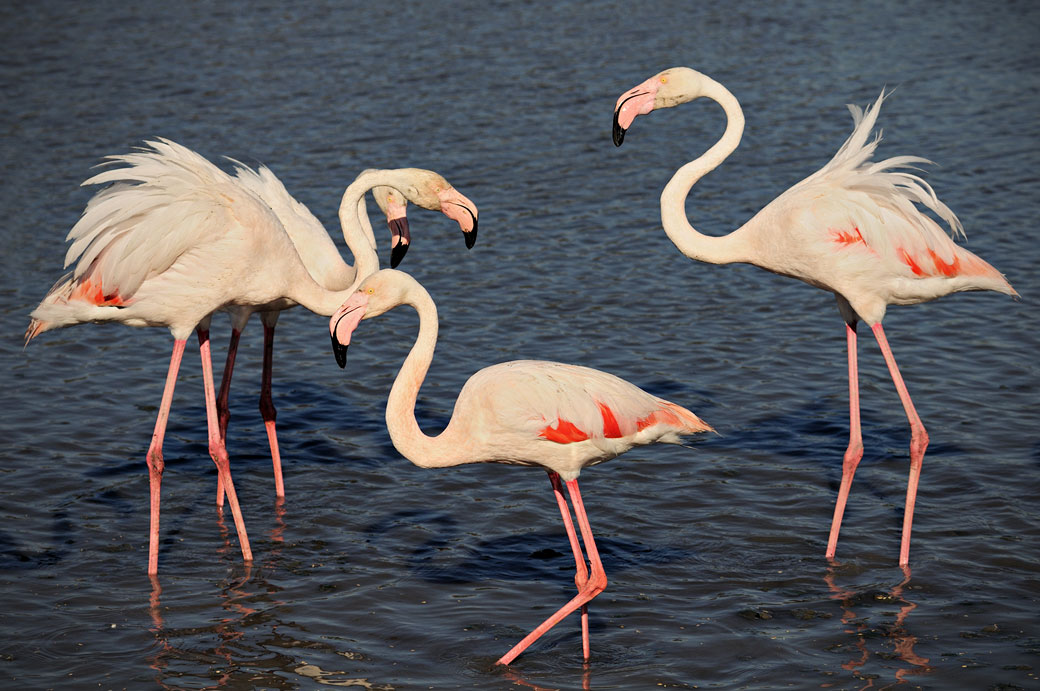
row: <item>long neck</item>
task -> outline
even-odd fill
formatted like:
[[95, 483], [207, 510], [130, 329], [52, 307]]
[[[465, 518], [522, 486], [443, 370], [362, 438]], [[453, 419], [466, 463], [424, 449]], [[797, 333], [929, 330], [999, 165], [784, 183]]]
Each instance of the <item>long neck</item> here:
[[392, 441], [396, 449], [412, 463], [421, 467], [442, 467], [456, 465], [461, 462], [457, 454], [459, 446], [451, 441], [452, 434], [448, 431], [433, 437], [423, 434], [415, 417], [415, 406], [419, 390], [425, 378], [432, 360], [438, 334], [438, 319], [436, 307], [429, 295], [424, 292], [420, 295], [414, 293], [409, 303], [415, 308], [419, 316], [419, 333], [395, 380], [388, 398], [386, 410], [386, 423]]
[[376, 173], [371, 170], [359, 176], [346, 189], [341, 200], [339, 215], [344, 240], [354, 258], [355, 284], [379, 269], [379, 262], [375, 247], [375, 241], [364, 204], [364, 194], [372, 188], [382, 183], [376, 182]]
[[723, 136], [703, 155], [679, 168], [665, 187], [661, 196], [662, 224], [668, 236], [681, 252], [692, 259], [717, 264], [745, 261], [745, 254], [736, 233], [719, 237], [705, 235], [693, 228], [686, 216], [685, 201], [693, 185], [702, 177], [714, 169], [734, 151], [740, 142], [744, 126], [744, 118], [737, 99], [722, 85], [712, 80], [708, 80], [702, 94], [722, 105], [727, 117], [727, 125]]

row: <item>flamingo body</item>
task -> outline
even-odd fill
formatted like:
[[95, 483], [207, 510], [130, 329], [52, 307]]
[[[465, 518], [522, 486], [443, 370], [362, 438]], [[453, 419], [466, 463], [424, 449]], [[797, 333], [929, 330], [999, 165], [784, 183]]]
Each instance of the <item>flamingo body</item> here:
[[[338, 363], [345, 366], [347, 345], [360, 322], [403, 304], [414, 306], [420, 317], [419, 334], [392, 387], [385, 415], [393, 445], [411, 462], [422, 467], [445, 467], [474, 463], [496, 463], [543, 467], [549, 474], [576, 560], [578, 595], [539, 626], [498, 661], [506, 665], [571, 611], [582, 609], [583, 657], [589, 658], [587, 603], [606, 587], [606, 580], [577, 486], [577, 478], [582, 468], [608, 460], [636, 446], [657, 442], [680, 443], [681, 437], [711, 430], [709, 426], [686, 408], [651, 395], [619, 377], [586, 367], [544, 361], [522, 360], [497, 364], [478, 371], [463, 385], [447, 427], [433, 438], [421, 432], [413, 411], [418, 393], [430, 365], [437, 337], [436, 305], [422, 286], [405, 273], [384, 269], [368, 277], [331, 318], [330, 329]], [[564, 495], [566, 485], [588, 558], [587, 568]]]
[[851, 135], [827, 164], [777, 197], [746, 223], [725, 236], [707, 236], [694, 229], [685, 215], [685, 200], [694, 183], [725, 160], [740, 143], [745, 119], [736, 98], [718, 82], [690, 68], [678, 67], [661, 72], [619, 96], [614, 112], [614, 141], [619, 147], [636, 116], [706, 97], [720, 103], [727, 116], [727, 127], [720, 140], [701, 156], [679, 168], [660, 195], [663, 228], [679, 250], [692, 259], [712, 263], [747, 262], [777, 274], [794, 277], [835, 294], [844, 321], [849, 355], [850, 441], [844, 457], [842, 479], [828, 542], [827, 558], [833, 557], [845, 504], [854, 472], [862, 455], [855, 327], [860, 320], [868, 324], [878, 341], [911, 426], [911, 470], [907, 491], [899, 564], [908, 564], [910, 531], [919, 474], [928, 437], [911, 400], [881, 326], [888, 304], [917, 304], [959, 291], [987, 290], [1018, 296], [1002, 274], [981, 258], [956, 243], [921, 206], [949, 225], [951, 235], [963, 237], [963, 227], [952, 210], [939, 200], [928, 183], [906, 169], [929, 161], [915, 156], [901, 156], [870, 162], [881, 136], [871, 137], [885, 93], [865, 110], [849, 105], [855, 123]]

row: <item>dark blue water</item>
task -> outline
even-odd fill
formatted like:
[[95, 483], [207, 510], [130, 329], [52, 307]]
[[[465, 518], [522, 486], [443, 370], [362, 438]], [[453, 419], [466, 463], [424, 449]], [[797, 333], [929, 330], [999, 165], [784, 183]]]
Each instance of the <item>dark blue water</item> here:
[[[1040, 671], [1040, 439], [1036, 323], [1040, 60], [1035, 49], [1040, 13], [1034, 4], [887, 2], [864, 7], [825, 3], [481, 3], [21, 3], [0, 8], [3, 280], [0, 295], [0, 676], [10, 688], [474, 688], [1035, 689]], [[573, 592], [573, 561], [543, 472], [489, 465], [434, 471], [415, 468], [392, 449], [382, 420], [385, 396], [415, 332], [415, 314], [401, 309], [364, 327], [344, 372], [333, 363], [324, 319], [297, 309], [279, 322], [275, 382], [288, 497], [276, 504], [265, 435], [257, 409], [261, 333], [255, 322], [242, 338], [228, 450], [257, 561], [244, 568], [230, 519], [214, 509], [215, 469], [208, 455], [197, 350], [186, 354], [167, 436], [159, 580], [147, 579], [148, 480], [144, 460], [172, 344], [164, 330], [87, 325], [47, 334], [22, 349], [27, 315], [61, 272], [65, 236], [92, 192], [78, 187], [103, 155], [122, 153], [153, 135], [170, 137], [215, 160], [224, 155], [269, 165], [339, 238], [335, 212], [344, 186], [364, 167], [421, 166], [439, 171], [480, 206], [480, 239], [469, 253], [446, 218], [413, 211], [413, 246], [403, 266], [426, 285], [440, 306], [441, 340], [418, 410], [427, 431], [440, 430], [466, 377], [481, 366], [512, 358], [554, 359], [605, 369], [695, 410], [722, 433], [683, 447], [646, 447], [582, 474], [582, 489], [611, 584], [590, 607], [593, 659], [583, 667], [577, 618], [558, 626], [504, 671], [492, 663]], [[687, 207], [698, 228], [725, 233], [829, 158], [852, 126], [844, 103], [870, 103], [885, 86], [896, 89], [882, 111], [883, 155], [915, 154], [937, 161], [927, 178], [965, 223], [971, 248], [1006, 273], [1025, 299], [974, 293], [889, 311], [885, 328], [931, 438], [918, 499], [909, 578], [896, 566], [908, 460], [909, 428], [876, 347], [865, 333], [860, 349], [865, 455], [853, 488], [835, 565], [822, 558], [847, 435], [844, 329], [830, 295], [750, 267], [695, 264], [678, 253], [659, 228], [658, 194], [673, 170], [712, 144], [725, 126], [719, 108], [701, 103], [640, 118], [621, 150], [610, 143], [611, 110], [619, 93], [673, 64], [693, 66], [728, 85], [746, 109], [746, 138], [731, 159], [696, 186]], [[212, 329], [221, 363], [228, 324], [218, 316]]]

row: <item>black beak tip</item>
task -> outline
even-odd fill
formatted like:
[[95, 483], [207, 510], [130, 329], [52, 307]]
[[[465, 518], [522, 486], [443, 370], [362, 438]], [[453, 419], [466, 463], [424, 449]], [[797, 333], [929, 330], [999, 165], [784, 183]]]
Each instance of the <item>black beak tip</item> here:
[[616, 147], [620, 147], [623, 143], [626, 132], [626, 130], [619, 125], [616, 113], [613, 122], [613, 132], [612, 130], [613, 141]]
[[475, 220], [472, 230], [464, 233], [465, 242], [467, 249], [472, 249], [476, 242], [477, 236], [477, 224]]
[[391, 252], [390, 263], [391, 268], [396, 268], [403, 259], [408, 250], [409, 244], [401, 243], [395, 246], [394, 246]]
[[332, 336], [333, 351], [335, 356], [336, 361], [340, 368], [345, 368], [347, 357], [347, 352], [348, 346], [340, 344], [336, 339], [335, 336]]

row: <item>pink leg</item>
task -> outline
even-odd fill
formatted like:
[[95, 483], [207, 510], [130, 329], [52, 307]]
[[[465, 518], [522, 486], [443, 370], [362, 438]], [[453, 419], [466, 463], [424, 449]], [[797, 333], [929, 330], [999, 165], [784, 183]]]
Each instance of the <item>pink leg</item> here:
[[150, 524], [148, 574], [153, 577], [157, 572], [159, 531], [160, 495], [161, 482], [164, 466], [162, 447], [177, 376], [186, 344], [186, 340], [175, 340], [158, 415], [146, 459], [149, 470], [150, 490]]
[[[226, 446], [226, 432], [229, 422], [229, 392], [241, 331], [233, 328], [228, 347], [225, 366], [223, 372], [220, 390], [216, 400], [216, 407], [221, 438]], [[222, 479], [218, 475], [217, 499], [217, 506], [222, 508], [224, 501], [224, 491]]]
[[847, 324], [848, 375], [849, 383], [850, 417], [850, 439], [843, 461], [842, 478], [838, 496], [834, 510], [826, 554], [826, 558], [830, 559], [834, 558], [841, 523], [854, 474], [863, 454], [858, 385], [857, 338], [855, 324]]
[[576, 480], [570, 480], [565, 483], [569, 492], [571, 500], [591, 567], [591, 574], [576, 596], [546, 620], [496, 662], [498, 664], [509, 664], [530, 645], [569, 614], [587, 603], [605, 589], [607, 581], [583, 505]]
[[[548, 471], [555, 495], [568, 536], [576, 562], [576, 568], [575, 583], [579, 591], [583, 588], [588, 579], [588, 569], [571, 518], [571, 514], [563, 492], [563, 486], [558, 474], [552, 471]], [[581, 606], [581, 614], [583, 649], [584, 659], [588, 660], [590, 652], [588, 630], [588, 617], [587, 604]]]
[[274, 326], [264, 323], [264, 350], [260, 409], [265, 425], [271, 450], [273, 466], [273, 471], [276, 487], [276, 495], [279, 499], [284, 497], [284, 489], [281, 466], [280, 454], [275, 425], [276, 417], [276, 410], [273, 403], [272, 391], [273, 348]]
[[216, 465], [234, 517], [244, 561], [252, 562], [252, 555], [238, 501], [231, 478], [227, 451], [220, 434], [217, 416], [208, 330], [197, 329], [203, 370], [210, 454]]
[[929, 440], [927, 433], [916, 411], [888, 343], [880, 322], [872, 327], [873, 331], [881, 349], [911, 427], [912, 436], [910, 447], [910, 455], [911, 463], [906, 498], [899, 563], [900, 566], [908, 565], [909, 547], [914, 506], [923, 459]]

